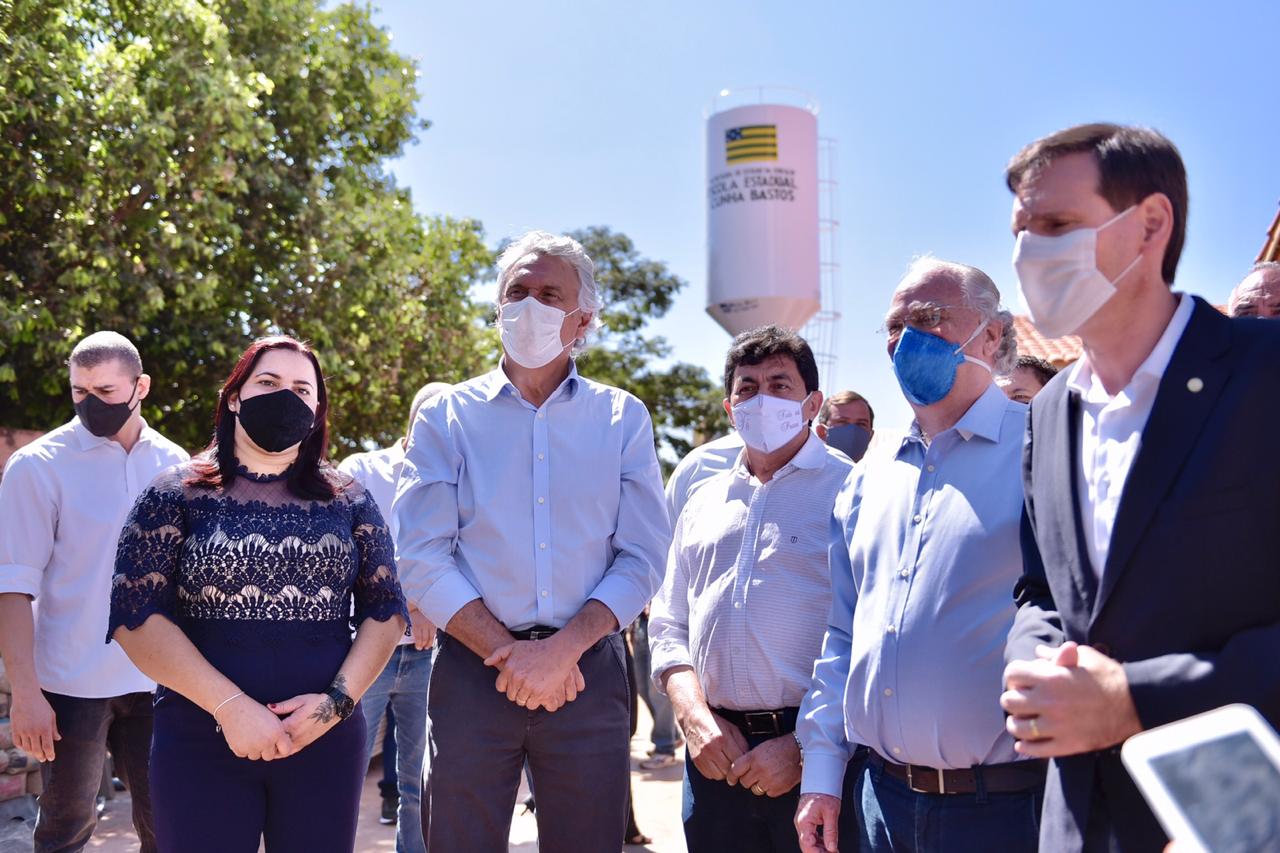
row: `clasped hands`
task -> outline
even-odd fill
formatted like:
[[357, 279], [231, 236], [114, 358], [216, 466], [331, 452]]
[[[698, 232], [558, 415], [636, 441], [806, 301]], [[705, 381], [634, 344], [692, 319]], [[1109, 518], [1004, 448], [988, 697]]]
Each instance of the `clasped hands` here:
[[339, 722], [331, 698], [321, 694], [303, 694], [281, 702], [264, 705], [245, 695], [232, 699], [218, 714], [219, 723], [228, 745], [236, 756], [253, 760], [269, 761], [287, 757], [298, 752], [316, 740]]
[[794, 736], [790, 733], [766, 740], [752, 749], [737, 727], [708, 709], [684, 726], [689, 755], [700, 773], [706, 778], [725, 781], [730, 785], [740, 785], [758, 796], [779, 797], [791, 790], [801, 782], [800, 752]]
[[1060, 757], [1103, 749], [1116, 745], [1143, 729], [1131, 696], [1127, 677], [1121, 664], [1090, 646], [1068, 641], [1058, 648], [1036, 646], [1036, 661], [1012, 661], [1004, 671], [1005, 690], [999, 701], [1007, 713], [1006, 728], [1017, 740], [1015, 748], [1019, 754], [1036, 758]]
[[499, 672], [494, 688], [518, 705], [533, 710], [540, 706], [552, 713], [573, 700], [585, 687], [585, 681], [577, 662], [580, 656], [559, 633], [545, 639], [537, 640], [517, 640], [496, 649], [484, 660], [485, 665], [497, 668]]

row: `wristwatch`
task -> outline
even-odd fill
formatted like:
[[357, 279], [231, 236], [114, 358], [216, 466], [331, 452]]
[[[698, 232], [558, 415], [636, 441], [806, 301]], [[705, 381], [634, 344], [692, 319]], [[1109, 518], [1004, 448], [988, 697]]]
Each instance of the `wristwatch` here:
[[325, 694], [333, 703], [336, 714], [340, 721], [344, 721], [349, 718], [354, 711], [355, 707], [355, 702], [342, 688], [333, 683], [328, 689]]

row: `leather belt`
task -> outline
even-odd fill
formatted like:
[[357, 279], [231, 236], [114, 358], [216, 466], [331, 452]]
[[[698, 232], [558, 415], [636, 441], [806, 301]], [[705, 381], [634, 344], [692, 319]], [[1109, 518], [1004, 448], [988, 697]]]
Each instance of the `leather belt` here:
[[712, 707], [711, 711], [738, 727], [745, 735], [762, 736], [780, 736], [794, 732], [799, 709], [798, 707], [759, 711], [739, 711]]
[[516, 640], [526, 641], [546, 639], [558, 632], [559, 629], [553, 627], [540, 625], [536, 625], [530, 628], [522, 630], [510, 632]]
[[868, 760], [873, 768], [883, 768], [884, 772], [905, 783], [915, 793], [938, 794], [976, 794], [980, 789], [989, 793], [1010, 793], [1028, 790], [1044, 784], [1047, 770], [1047, 761], [1034, 759], [993, 765], [979, 765], [965, 769], [943, 769], [914, 765], [901, 765], [886, 760], [876, 752], [871, 751]]

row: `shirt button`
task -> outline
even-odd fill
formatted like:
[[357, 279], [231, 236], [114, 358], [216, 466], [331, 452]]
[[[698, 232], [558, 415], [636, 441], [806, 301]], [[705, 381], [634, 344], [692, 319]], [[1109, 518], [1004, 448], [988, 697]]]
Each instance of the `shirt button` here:
[[900, 755], [902, 750], [898, 747], [894, 747], [893, 746], [892, 751], [894, 755]]
[[545, 413], [543, 412], [538, 412], [536, 416], [540, 419], [544, 419], [545, 417]]
[[903, 569], [899, 571], [899, 576], [904, 579], [908, 578], [910, 573], [908, 569]]
[[544, 504], [545, 502], [545, 498], [543, 497], [538, 497], [537, 502], [539, 504]]
[[547, 547], [547, 545], [544, 541], [543, 543], [539, 543], [539, 549], [544, 551]]
[[886, 631], [889, 634], [896, 634], [896, 627], [891, 624], [887, 626]]
[[541, 452], [537, 454], [537, 459], [541, 461], [542, 460], [544, 460], [545, 456], [545, 454]]
[[917, 514], [913, 516], [913, 523], [918, 524], [922, 522], [922, 515]]
[[545, 590], [541, 590], [541, 597], [545, 598], [549, 595], [549, 591], [544, 589]]
[[934, 472], [935, 470], [935, 466], [931, 464], [927, 466], [927, 471], [930, 472]]
[[883, 691], [884, 696], [888, 697], [892, 697], [894, 691], [890, 688], [885, 688]]

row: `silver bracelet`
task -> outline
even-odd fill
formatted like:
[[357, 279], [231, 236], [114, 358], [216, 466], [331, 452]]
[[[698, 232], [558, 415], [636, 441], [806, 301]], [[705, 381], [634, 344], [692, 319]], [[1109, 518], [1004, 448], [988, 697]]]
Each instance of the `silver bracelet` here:
[[216, 706], [211, 715], [215, 720], [215, 732], [222, 733], [222, 728], [220, 724], [217, 720], [217, 713], [224, 706], [235, 699], [245, 695], [244, 691], [240, 691], [224, 700]]

